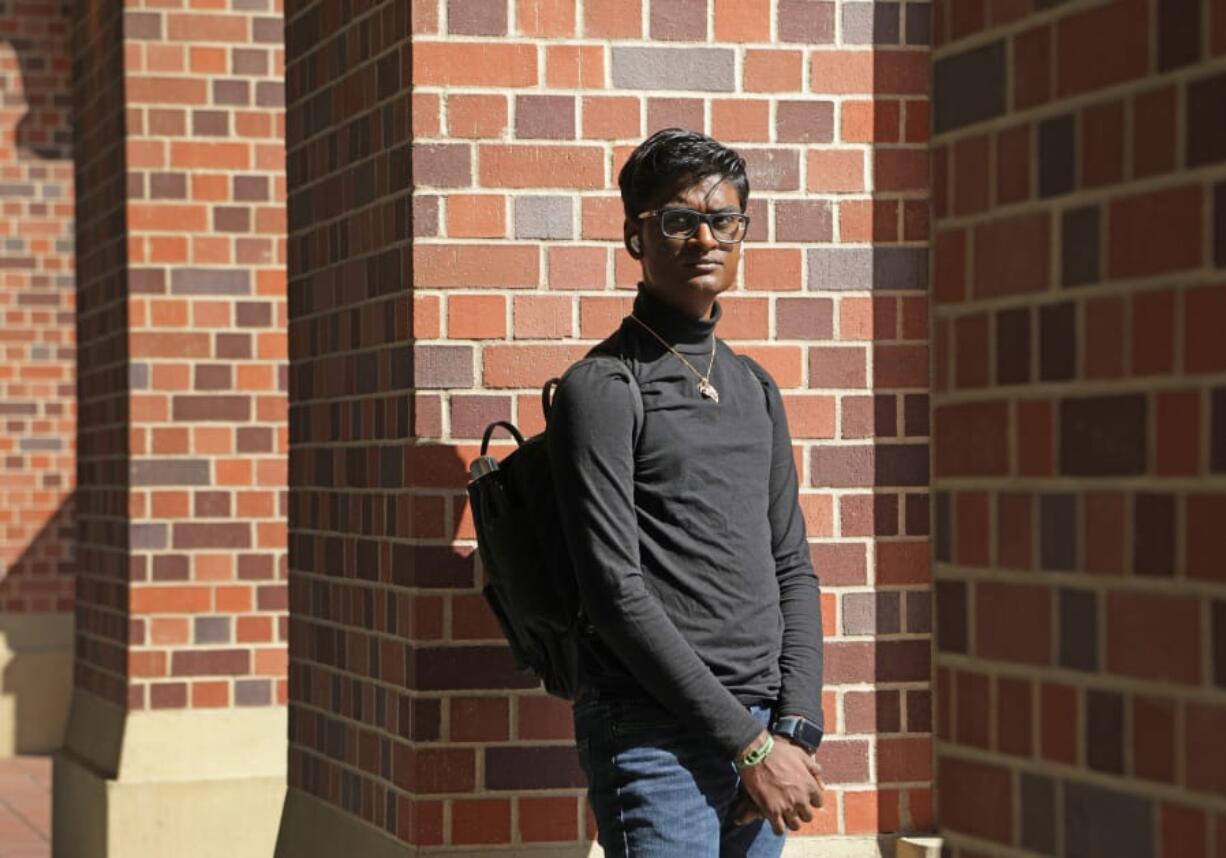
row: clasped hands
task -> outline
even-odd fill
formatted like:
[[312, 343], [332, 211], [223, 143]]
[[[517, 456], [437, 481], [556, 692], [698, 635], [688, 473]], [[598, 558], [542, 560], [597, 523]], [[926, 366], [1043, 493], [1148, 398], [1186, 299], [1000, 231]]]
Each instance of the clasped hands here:
[[[821, 809], [824, 799], [824, 785], [821, 779], [821, 767], [805, 749], [785, 739], [777, 739], [771, 752], [758, 764], [740, 770], [741, 792], [733, 812], [734, 824], [741, 825], [760, 817], [768, 821], [776, 834], [783, 834], [785, 829], [798, 830], [802, 822], [813, 820], [813, 809]], [[750, 746], [755, 747], [766, 738], [765, 730]]]

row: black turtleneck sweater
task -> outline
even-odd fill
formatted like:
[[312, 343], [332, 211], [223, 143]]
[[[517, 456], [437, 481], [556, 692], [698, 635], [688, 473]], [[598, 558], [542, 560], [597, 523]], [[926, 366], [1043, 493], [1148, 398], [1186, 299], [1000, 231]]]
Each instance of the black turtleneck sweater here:
[[[711, 319], [695, 320], [640, 289], [633, 313], [705, 374], [713, 346], [716, 350], [711, 382], [719, 392], [719, 403], [698, 394], [698, 377], [646, 330], [630, 318], [593, 352], [617, 356], [588, 358], [568, 370], [555, 395], [548, 424], [548, 442], [558, 501], [585, 611], [596, 633], [580, 646], [585, 687], [599, 692], [653, 699], [715, 741], [731, 757], [750, 743], [761, 730], [745, 704], [778, 700], [778, 713], [801, 715], [821, 726], [822, 645], [819, 588], [809, 558], [789, 432], [778, 388], [763, 368], [713, 336], [721, 311], [717, 302]], [[641, 395], [641, 413], [633, 399]]]

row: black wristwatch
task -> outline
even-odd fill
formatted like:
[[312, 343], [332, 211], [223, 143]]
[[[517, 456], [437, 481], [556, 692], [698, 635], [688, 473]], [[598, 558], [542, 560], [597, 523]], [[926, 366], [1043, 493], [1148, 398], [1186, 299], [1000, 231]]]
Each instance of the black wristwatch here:
[[770, 731], [776, 735], [784, 737], [803, 748], [810, 753], [815, 752], [822, 739], [823, 731], [817, 725], [805, 718], [798, 716], [784, 716], [777, 719]]

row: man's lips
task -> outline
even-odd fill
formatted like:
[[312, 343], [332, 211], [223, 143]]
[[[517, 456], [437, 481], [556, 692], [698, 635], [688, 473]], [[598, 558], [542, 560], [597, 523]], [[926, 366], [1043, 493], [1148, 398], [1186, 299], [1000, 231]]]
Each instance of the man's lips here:
[[688, 261], [684, 263], [686, 267], [695, 268], [702, 271], [711, 271], [723, 266], [723, 262], [719, 260], [710, 258], [701, 258], [694, 260]]

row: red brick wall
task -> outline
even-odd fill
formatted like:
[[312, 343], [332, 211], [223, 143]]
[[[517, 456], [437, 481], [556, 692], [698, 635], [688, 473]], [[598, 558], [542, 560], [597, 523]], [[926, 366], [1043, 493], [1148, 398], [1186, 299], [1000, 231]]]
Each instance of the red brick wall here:
[[303, 1], [287, 8], [289, 122], [292, 486], [291, 783], [408, 842], [426, 847], [564, 843], [592, 837], [571, 745], [568, 706], [543, 696], [515, 672], [481, 595], [464, 495], [465, 469], [484, 424], [502, 416], [539, 430], [539, 385], [618, 324], [638, 274], [622, 250], [615, 172], [631, 147], [653, 129], [675, 123], [706, 130], [741, 148], [750, 160], [756, 245], [749, 248], [743, 281], [729, 297], [722, 334], [774, 371], [789, 402], [817, 568], [825, 583], [829, 734], [823, 758], [834, 791], [813, 832], [871, 833], [923, 829], [931, 824], [931, 720], [927, 527], [926, 270], [927, 6], [876, 13], [867, 5], [796, 2], [427, 2], [371, 4], [343, 21], [333, 4]]
[[118, 3], [95, 0], [73, 4], [73, 100], [76, 200], [78, 387], [77, 471], [78, 563], [76, 614], [75, 685], [121, 706], [127, 701], [127, 616], [128, 541], [127, 498], [129, 396], [127, 340], [128, 308], [124, 292], [127, 273], [127, 238], [124, 226], [125, 175], [123, 105], [122, 11]]
[[[741, 281], [726, 298], [721, 335], [768, 367], [786, 393], [816, 569], [824, 584], [828, 734], [820, 756], [832, 787], [829, 805], [807, 832], [852, 834], [922, 830], [931, 825], [930, 599], [927, 556], [927, 25], [926, 7], [867, 3], [693, 2], [481, 3], [454, 1], [414, 5], [414, 310], [419, 456], [433, 446], [436, 465], [416, 480], [430, 530], [418, 540], [440, 552], [469, 552], [473, 533], [464, 511], [463, 471], [487, 422], [506, 417], [533, 432], [541, 428], [539, 385], [614, 329], [631, 302], [639, 270], [624, 251], [616, 173], [632, 147], [660, 126], [679, 125], [703, 130], [738, 148], [749, 160], [753, 225]], [[570, 757], [567, 706], [523, 690], [484, 656], [499, 645], [497, 628], [477, 594], [480, 572], [460, 574], [438, 575], [418, 636], [448, 671], [418, 672], [423, 702], [439, 708], [437, 736], [475, 777], [435, 788], [450, 797], [450, 823], [431, 833], [443, 844], [563, 841], [591, 835]], [[466, 823], [477, 812], [488, 824]]]
[[0, 21], [0, 208], [0, 613], [71, 611], [76, 537], [74, 512], [76, 399], [73, 252], [73, 214], [70, 24], [69, 3], [51, 2], [8, 11]]
[[286, 455], [288, 451], [285, 270], [283, 20], [271, 2], [258, 2], [215, 11], [213, 3], [189, 3], [187, 9], [128, 8], [124, 14], [130, 318], [131, 452], [129, 511], [131, 525], [129, 698], [132, 705], [159, 708], [277, 705], [286, 701], [287, 584]]
[[276, 705], [286, 699], [286, 343], [282, 19], [269, 3], [247, 3], [248, 11], [163, 10], [96, 2], [82, 5], [76, 44], [82, 74], [77, 76], [79, 227], [82, 362], [81, 491], [91, 502], [82, 512], [82, 564], [78, 642], [78, 685], [136, 709]]
[[1226, 263], [1226, 3], [1119, 0], [1093, 3], [940, 3], [936, 6], [934, 85], [934, 477], [938, 674], [938, 811], [952, 856], [999, 854], [1181, 856], [1222, 854], [1226, 847], [1226, 743], [1226, 573], [1222, 524], [1226, 519], [1226, 294], [1221, 269]]

